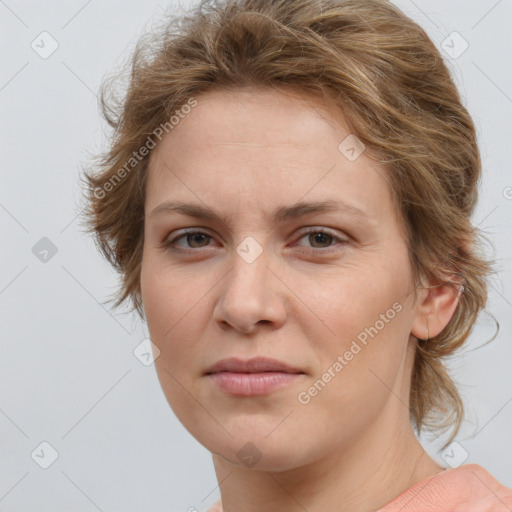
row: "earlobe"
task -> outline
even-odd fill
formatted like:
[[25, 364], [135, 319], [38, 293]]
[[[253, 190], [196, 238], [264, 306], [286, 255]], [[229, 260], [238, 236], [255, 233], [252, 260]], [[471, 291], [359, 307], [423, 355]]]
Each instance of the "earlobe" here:
[[448, 325], [456, 310], [461, 296], [464, 291], [464, 285], [462, 283], [455, 283], [443, 283], [431, 286], [426, 288], [427, 292], [417, 306], [417, 313], [411, 331], [412, 335], [421, 340], [427, 340], [436, 336]]

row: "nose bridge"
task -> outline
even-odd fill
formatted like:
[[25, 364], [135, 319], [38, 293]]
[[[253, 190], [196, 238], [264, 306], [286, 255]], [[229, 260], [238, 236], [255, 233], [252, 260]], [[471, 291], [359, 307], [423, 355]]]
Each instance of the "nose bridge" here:
[[247, 332], [252, 329], [255, 324], [263, 320], [278, 323], [282, 323], [285, 309], [280, 300], [280, 295], [275, 288], [276, 284], [273, 280], [273, 273], [270, 268], [271, 264], [268, 249], [264, 249], [262, 245], [252, 236], [247, 236], [236, 247], [231, 270], [226, 277], [219, 300], [216, 306], [215, 319], [220, 322], [230, 324], [234, 327]]
[[230, 292], [245, 294], [246, 299], [260, 295], [262, 290], [268, 285], [267, 273], [270, 272], [267, 266], [269, 263], [268, 255], [270, 250], [264, 248], [253, 236], [246, 236], [235, 248], [235, 253], [233, 259], [233, 266], [231, 275], [228, 279]]

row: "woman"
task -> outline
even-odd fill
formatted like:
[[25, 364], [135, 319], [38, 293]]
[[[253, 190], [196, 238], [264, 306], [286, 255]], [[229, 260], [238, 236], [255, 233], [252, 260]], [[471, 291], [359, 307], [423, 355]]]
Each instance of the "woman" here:
[[85, 215], [104, 255], [123, 275], [117, 305], [129, 298], [150, 329], [159, 381], [171, 408], [190, 433], [211, 452], [222, 498], [209, 510], [233, 512], [263, 511], [512, 511], [512, 492], [476, 463], [444, 468], [429, 457], [415, 436], [423, 427], [454, 430], [448, 443], [454, 439], [463, 418], [463, 404], [442, 360], [464, 344], [487, 297], [486, 279], [492, 267], [478, 252], [479, 234], [469, 219], [476, 205], [481, 167], [474, 126], [440, 55], [423, 30], [386, 0], [224, 0], [205, 3], [147, 43], [141, 43], [134, 55], [129, 89], [117, 112], [104, 101], [104, 113], [116, 132], [98, 174], [85, 174], [89, 202]]

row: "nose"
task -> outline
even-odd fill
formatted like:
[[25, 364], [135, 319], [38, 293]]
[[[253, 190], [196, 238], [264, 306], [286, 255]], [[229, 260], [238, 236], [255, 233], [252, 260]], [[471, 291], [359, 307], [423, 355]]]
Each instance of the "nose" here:
[[264, 251], [254, 261], [248, 260], [234, 252], [232, 268], [220, 283], [220, 294], [214, 309], [214, 320], [222, 330], [235, 329], [246, 334], [252, 334], [261, 325], [269, 325], [273, 330], [282, 326], [286, 319], [285, 292], [287, 288], [275, 271], [269, 265], [268, 259]]

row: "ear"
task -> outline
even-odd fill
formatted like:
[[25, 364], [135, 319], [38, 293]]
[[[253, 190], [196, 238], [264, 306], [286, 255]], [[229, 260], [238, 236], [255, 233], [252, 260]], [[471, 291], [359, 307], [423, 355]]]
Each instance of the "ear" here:
[[461, 280], [457, 282], [445, 283], [439, 281], [432, 283], [430, 282], [419, 291], [416, 307], [416, 311], [411, 330], [411, 334], [417, 338], [423, 340], [437, 336], [446, 326], [452, 317], [459, 303], [459, 299], [464, 290], [464, 287]]

